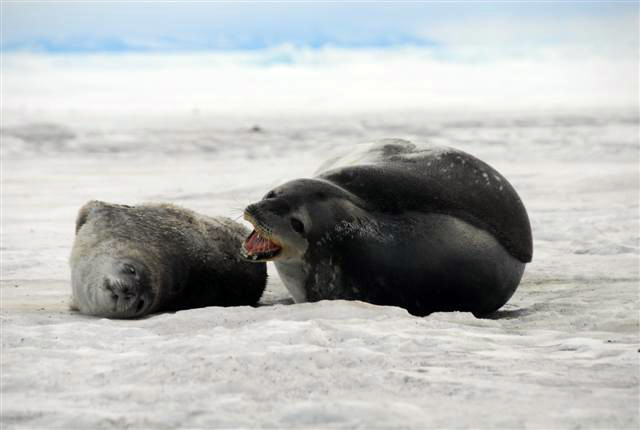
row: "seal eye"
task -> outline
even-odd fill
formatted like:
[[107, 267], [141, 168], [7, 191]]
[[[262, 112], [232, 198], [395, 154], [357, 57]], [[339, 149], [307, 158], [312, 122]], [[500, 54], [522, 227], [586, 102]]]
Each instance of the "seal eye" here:
[[300, 234], [304, 234], [305, 230], [304, 225], [301, 221], [296, 218], [291, 218], [290, 222], [293, 229], [295, 231]]
[[127, 273], [133, 274], [137, 273], [136, 272], [135, 268], [132, 265], [125, 263], [123, 265], [123, 271]]
[[265, 195], [264, 199], [270, 199], [275, 197], [276, 195], [274, 191], [270, 191]]

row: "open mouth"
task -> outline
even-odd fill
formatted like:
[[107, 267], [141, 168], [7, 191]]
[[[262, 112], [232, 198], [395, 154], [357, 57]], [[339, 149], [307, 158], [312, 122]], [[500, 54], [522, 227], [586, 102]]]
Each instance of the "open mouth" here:
[[268, 260], [276, 256], [282, 249], [280, 245], [265, 236], [256, 230], [254, 230], [245, 241], [243, 244], [242, 249], [244, 256], [248, 259], [254, 261]]

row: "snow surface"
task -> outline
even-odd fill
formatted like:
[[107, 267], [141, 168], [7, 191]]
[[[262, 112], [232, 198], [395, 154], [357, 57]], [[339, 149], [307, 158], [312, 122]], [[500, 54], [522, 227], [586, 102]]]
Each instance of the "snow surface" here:
[[[633, 110], [629, 111], [435, 115], [420, 112], [380, 115], [224, 117], [203, 114], [95, 116], [76, 113], [4, 112], [2, 135], [2, 351], [1, 420], [3, 428], [487, 428], [639, 428], [638, 119]], [[273, 266], [261, 308], [205, 308], [124, 321], [86, 317], [67, 309], [70, 291], [68, 257], [72, 245], [76, 210], [90, 198], [122, 203], [168, 201], [207, 214], [239, 217], [244, 207], [280, 182], [312, 174], [333, 151], [384, 137], [448, 145], [467, 151], [492, 164], [512, 182], [528, 208], [534, 233], [534, 256], [513, 299], [490, 319], [477, 319], [466, 313], [438, 313], [419, 319], [398, 308], [340, 301], [293, 305]]]

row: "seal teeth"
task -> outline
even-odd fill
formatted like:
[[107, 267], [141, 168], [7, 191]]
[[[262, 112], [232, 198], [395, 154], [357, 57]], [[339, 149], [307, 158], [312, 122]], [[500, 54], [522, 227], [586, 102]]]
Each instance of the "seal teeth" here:
[[282, 247], [256, 228], [245, 241], [243, 245], [243, 252], [248, 259], [255, 261], [261, 259], [266, 259], [275, 256], [280, 250]]

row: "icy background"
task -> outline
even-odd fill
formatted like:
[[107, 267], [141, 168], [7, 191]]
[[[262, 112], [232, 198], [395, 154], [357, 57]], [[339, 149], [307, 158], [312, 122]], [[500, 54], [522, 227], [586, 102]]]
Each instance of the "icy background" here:
[[[472, 427], [637, 428], [639, 423], [638, 218], [638, 121], [633, 111], [619, 112], [434, 114], [426, 113], [230, 118], [194, 113], [170, 116], [96, 116], [72, 114], [5, 113], [2, 134], [3, 166], [2, 199], [2, 424], [7, 428], [151, 428], [192, 427], [379, 428]], [[142, 320], [116, 321], [86, 317], [67, 310], [70, 289], [68, 263], [76, 210], [89, 198], [116, 202], [169, 201], [209, 214], [239, 216], [246, 205], [283, 180], [310, 175], [333, 149], [383, 137], [396, 137], [451, 145], [472, 153], [494, 166], [512, 182], [529, 210], [535, 242], [534, 257], [514, 298], [491, 319], [477, 319], [466, 313], [440, 313], [419, 319], [398, 308], [339, 301], [292, 305], [273, 267], [262, 308], [209, 308], [157, 315]]]
[[[631, 2], [509, 2], [459, 3], [427, 2], [406, 4], [270, 3], [2, 2], [0, 148], [1, 195], [0, 274], [0, 427], [33, 429], [168, 428], [593, 428], [638, 429], [640, 395], [638, 5]], [[90, 198], [119, 203], [170, 202], [204, 213], [241, 219], [243, 208], [280, 182], [311, 175], [334, 150], [385, 137], [454, 146], [490, 163], [515, 186], [530, 214], [535, 253], [513, 298], [490, 318], [478, 319], [467, 313], [438, 313], [419, 319], [398, 308], [340, 301], [293, 305], [273, 266], [260, 308], [205, 308], [124, 321], [88, 317], [69, 311], [69, 259], [77, 210]]]

